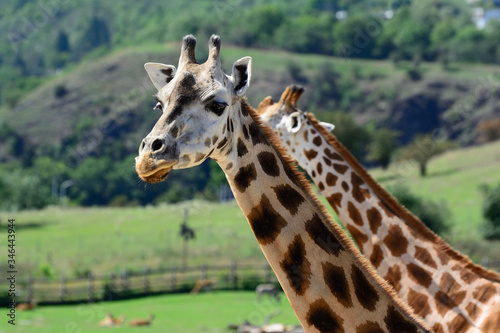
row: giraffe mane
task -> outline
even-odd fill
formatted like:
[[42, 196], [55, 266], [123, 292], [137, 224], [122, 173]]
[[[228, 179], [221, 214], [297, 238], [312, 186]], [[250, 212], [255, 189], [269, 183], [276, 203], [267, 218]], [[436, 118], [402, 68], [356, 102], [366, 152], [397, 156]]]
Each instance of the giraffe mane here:
[[393, 287], [376, 272], [373, 267], [361, 253], [354, 243], [340, 226], [335, 222], [321, 202], [313, 193], [311, 185], [306, 179], [303, 173], [299, 172], [296, 165], [296, 161], [290, 156], [275, 132], [261, 120], [257, 110], [256, 110], [248, 104], [245, 97], [242, 101], [242, 107], [246, 108], [251, 117], [257, 124], [274, 149], [278, 152], [278, 157], [284, 165], [288, 165], [297, 182], [297, 185], [303, 189], [306, 195], [308, 200], [312, 203], [320, 218], [330, 232], [332, 232], [346, 251], [354, 255], [354, 261], [369, 274], [366, 276], [380, 286], [382, 290], [392, 298], [398, 307], [408, 313], [413, 321], [423, 327], [429, 327], [426, 323], [415, 314], [414, 310], [400, 299]]
[[307, 113], [308, 117], [317, 130], [321, 133], [328, 143], [335, 147], [360, 176], [373, 190], [378, 197], [397, 215], [405, 220], [408, 226], [430, 241], [436, 244], [439, 249], [443, 251], [455, 260], [459, 261], [463, 265], [478, 275], [496, 282], [500, 282], [500, 273], [494, 272], [474, 263], [465, 255], [454, 249], [439, 236], [431, 230], [419, 219], [407, 209], [401, 205], [398, 201], [379, 184], [341, 143], [336, 138], [336, 137], [321, 126], [312, 113]]

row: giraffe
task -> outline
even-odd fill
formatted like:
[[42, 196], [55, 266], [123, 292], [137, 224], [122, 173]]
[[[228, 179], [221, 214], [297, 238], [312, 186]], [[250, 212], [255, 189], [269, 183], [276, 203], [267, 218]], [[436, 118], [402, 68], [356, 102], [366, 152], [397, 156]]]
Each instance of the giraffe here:
[[144, 138], [140, 146], [135, 168], [139, 177], [146, 182], [153, 183], [164, 181], [172, 170], [196, 166], [208, 158], [215, 160], [224, 171], [237, 202], [245, 216], [265, 256], [275, 273], [299, 321], [307, 332], [354, 332], [358, 333], [379, 332], [431, 332], [424, 322], [414, 315], [410, 307], [401, 301], [387, 282], [378, 276], [341, 228], [334, 223], [287, 158], [274, 133], [258, 119], [257, 115], [243, 97], [251, 79], [251, 57], [245, 57], [234, 62], [231, 76], [224, 74], [220, 61], [220, 38], [214, 35], [210, 38], [208, 60], [201, 65], [196, 62], [194, 50], [196, 43], [194, 36], [188, 35], [183, 39], [178, 67], [148, 62], [145, 67], [158, 92], [156, 96], [162, 114], [150, 133]]
[[263, 121], [274, 129], [289, 152], [308, 173], [336, 212], [359, 246], [361, 250], [380, 274], [395, 288], [401, 299], [407, 303], [437, 332], [475, 332], [478, 327], [481, 332], [498, 332], [500, 328], [500, 275], [472, 263], [467, 257], [451, 248], [447, 243], [429, 229], [416, 217], [403, 207], [379, 185], [331, 133], [334, 125], [318, 122], [312, 114], [297, 109], [297, 102], [303, 92], [303, 87], [289, 86], [283, 93], [279, 102], [275, 104], [271, 97], [266, 97], [260, 104], [257, 111]]

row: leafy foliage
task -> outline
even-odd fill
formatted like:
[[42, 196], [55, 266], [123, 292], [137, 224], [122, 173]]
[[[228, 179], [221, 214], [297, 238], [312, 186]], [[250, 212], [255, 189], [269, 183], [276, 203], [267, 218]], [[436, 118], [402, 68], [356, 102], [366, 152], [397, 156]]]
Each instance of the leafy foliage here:
[[383, 169], [387, 169], [390, 163], [393, 154], [399, 146], [397, 140], [398, 136], [400, 136], [400, 132], [391, 130], [386, 128], [381, 128], [372, 135], [372, 139], [368, 146], [368, 150], [367, 161], [376, 162], [380, 164]]
[[396, 197], [398, 201], [421, 220], [425, 225], [438, 234], [446, 233], [449, 229], [447, 221], [450, 215], [447, 205], [443, 202], [436, 203], [432, 201], [420, 198], [416, 196], [406, 187], [400, 184], [389, 188], [389, 191]]
[[500, 183], [495, 187], [485, 185], [481, 186], [481, 191], [483, 192], [484, 198], [482, 213], [485, 220], [483, 227], [483, 233], [486, 239], [500, 239]]
[[420, 175], [423, 177], [427, 175], [427, 165], [430, 159], [433, 157], [443, 153], [448, 150], [456, 146], [453, 142], [447, 140], [435, 139], [431, 134], [426, 134], [424, 135], [417, 135], [412, 142], [402, 149], [401, 154], [401, 159], [415, 162], [419, 165]]

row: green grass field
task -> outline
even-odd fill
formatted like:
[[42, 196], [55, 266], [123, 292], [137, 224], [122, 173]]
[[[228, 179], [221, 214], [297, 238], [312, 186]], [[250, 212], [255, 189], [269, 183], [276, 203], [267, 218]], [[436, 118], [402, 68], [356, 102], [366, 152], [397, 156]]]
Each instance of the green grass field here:
[[[152, 297], [130, 300], [66, 306], [41, 306], [32, 311], [17, 312], [16, 326], [14, 330], [6, 329], [3, 322], [0, 328], [0, 333], [13, 332], [57, 333], [68, 332], [102, 332], [107, 330], [98, 326], [98, 322], [109, 312], [117, 317], [123, 314], [126, 318], [125, 323], [122, 327], [110, 329], [115, 332], [133, 332], [137, 331], [197, 333], [204, 332], [227, 332], [226, 328], [228, 324], [239, 324], [246, 319], [255, 324], [262, 324], [266, 316], [276, 311], [280, 311], [278, 316], [272, 318], [271, 322], [298, 325], [298, 321], [284, 295], [282, 295], [280, 303], [264, 297], [261, 302], [257, 302], [255, 292], [213, 292], [200, 294], [195, 296], [188, 294], [178, 294]], [[155, 318], [151, 326], [143, 328], [128, 327], [128, 320], [135, 318], [145, 318], [150, 314], [154, 314]]]

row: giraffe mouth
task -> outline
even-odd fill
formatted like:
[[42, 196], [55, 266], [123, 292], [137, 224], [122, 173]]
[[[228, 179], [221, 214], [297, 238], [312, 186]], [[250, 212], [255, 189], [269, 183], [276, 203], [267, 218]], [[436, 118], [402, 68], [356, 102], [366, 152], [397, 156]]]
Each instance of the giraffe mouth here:
[[170, 172], [173, 168], [176, 162], [168, 162], [164, 160], [156, 161], [151, 157], [147, 158], [142, 158], [138, 157], [136, 160], [136, 164], [135, 168], [138, 175], [142, 180], [148, 183], [152, 184], [161, 182], [166, 180]]
[[153, 184], [161, 182], [166, 180], [172, 168], [164, 168], [166, 169], [161, 169], [154, 172], [153, 174], [146, 176], [139, 174], [139, 177], [144, 181], [148, 183]]

